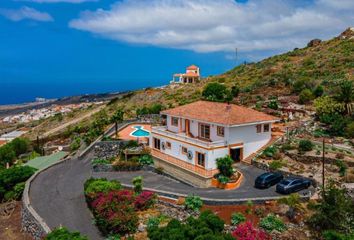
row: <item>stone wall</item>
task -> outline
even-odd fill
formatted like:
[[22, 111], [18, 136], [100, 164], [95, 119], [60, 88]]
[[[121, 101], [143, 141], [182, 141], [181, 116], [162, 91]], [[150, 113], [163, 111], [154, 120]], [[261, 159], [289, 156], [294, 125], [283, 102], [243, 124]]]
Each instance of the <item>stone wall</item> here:
[[94, 156], [95, 158], [106, 159], [110, 159], [110, 158], [118, 156], [119, 152], [123, 145], [124, 145], [125, 141], [100, 141], [102, 142], [98, 142], [93, 146]]
[[34, 216], [34, 214], [30, 212], [29, 208], [23, 204], [22, 211], [21, 209], [22, 223], [22, 230], [30, 234], [35, 240], [39, 240], [44, 239], [42, 238], [48, 234], [46, 233], [48, 233]]
[[[322, 156], [312, 156], [297, 154], [299, 153], [286, 152], [285, 154], [291, 158], [292, 159], [305, 164], [310, 164], [315, 163], [322, 162]], [[331, 164], [335, 163], [336, 159], [325, 157], [325, 163], [327, 164]], [[348, 166], [349, 167], [354, 167], [354, 162], [343, 160]]]

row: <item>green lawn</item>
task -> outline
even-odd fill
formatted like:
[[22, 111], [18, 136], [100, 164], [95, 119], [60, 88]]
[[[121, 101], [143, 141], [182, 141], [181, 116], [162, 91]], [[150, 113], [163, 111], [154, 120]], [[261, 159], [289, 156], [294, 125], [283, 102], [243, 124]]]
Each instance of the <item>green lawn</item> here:
[[48, 156], [38, 157], [29, 161], [25, 165], [33, 167], [39, 170], [43, 169], [52, 164], [59, 161], [60, 160], [65, 157], [68, 153], [66, 152], [58, 152]]

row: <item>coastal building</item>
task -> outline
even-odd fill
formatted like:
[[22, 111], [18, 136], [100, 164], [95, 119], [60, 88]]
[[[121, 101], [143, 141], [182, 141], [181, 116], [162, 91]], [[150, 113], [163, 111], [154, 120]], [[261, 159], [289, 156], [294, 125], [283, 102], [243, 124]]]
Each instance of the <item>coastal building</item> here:
[[170, 82], [173, 83], [195, 83], [199, 81], [200, 79], [200, 71], [199, 67], [195, 65], [192, 65], [188, 67], [187, 66], [186, 73], [182, 73], [174, 74], [173, 76], [173, 80]]
[[155, 163], [156, 167], [161, 167], [168, 173], [184, 181], [200, 187], [209, 187], [213, 176], [217, 173], [216, 159], [228, 155], [236, 162], [244, 161], [248, 157], [256, 152], [269, 143], [272, 137], [272, 124], [278, 120], [277, 118], [255, 110], [232, 104], [203, 101], [199, 101], [190, 104], [167, 110], [161, 112], [161, 115], [165, 116], [166, 122], [165, 126], [161, 126], [153, 127], [151, 132], [150, 141], [151, 152], [155, 159]]

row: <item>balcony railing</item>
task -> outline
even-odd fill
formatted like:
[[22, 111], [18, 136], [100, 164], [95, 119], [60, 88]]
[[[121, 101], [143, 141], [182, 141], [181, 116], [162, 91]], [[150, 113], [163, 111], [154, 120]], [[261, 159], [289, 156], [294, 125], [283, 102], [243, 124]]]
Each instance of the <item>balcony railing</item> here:
[[171, 132], [167, 130], [166, 126], [158, 126], [156, 127], [152, 127], [152, 133], [155, 133], [163, 135], [169, 137], [174, 138], [178, 140], [184, 141], [188, 143], [194, 144], [199, 146], [208, 148], [221, 147], [225, 146], [226, 144], [224, 140], [214, 141], [210, 142], [208, 141], [204, 141], [197, 138], [195, 138], [188, 136], [184, 133], [177, 133]]

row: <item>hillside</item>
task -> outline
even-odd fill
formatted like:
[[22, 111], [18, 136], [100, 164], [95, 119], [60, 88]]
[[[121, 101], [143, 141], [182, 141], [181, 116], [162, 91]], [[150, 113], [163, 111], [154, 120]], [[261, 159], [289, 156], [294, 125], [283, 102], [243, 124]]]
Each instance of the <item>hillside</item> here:
[[115, 103], [115, 105], [124, 107], [130, 114], [134, 115], [134, 109], [138, 107], [148, 106], [154, 103], [160, 103], [166, 107], [170, 107], [183, 104], [194, 101], [200, 98], [204, 86], [209, 82], [216, 81], [230, 87], [236, 84], [240, 86], [241, 90], [241, 95], [237, 102], [242, 98], [242, 103], [247, 104], [247, 102], [258, 95], [265, 97], [275, 95], [284, 95], [297, 94], [293, 88], [296, 82], [301, 82], [310, 87], [314, 87], [320, 84], [324, 86], [329, 86], [337, 81], [344, 78], [354, 80], [354, 28], [349, 28], [339, 36], [327, 41], [312, 40], [306, 47], [271, 57], [258, 62], [241, 65], [223, 74], [204, 79], [201, 83], [194, 85], [171, 86], [161, 89], [148, 89], [135, 92], [129, 97]]

